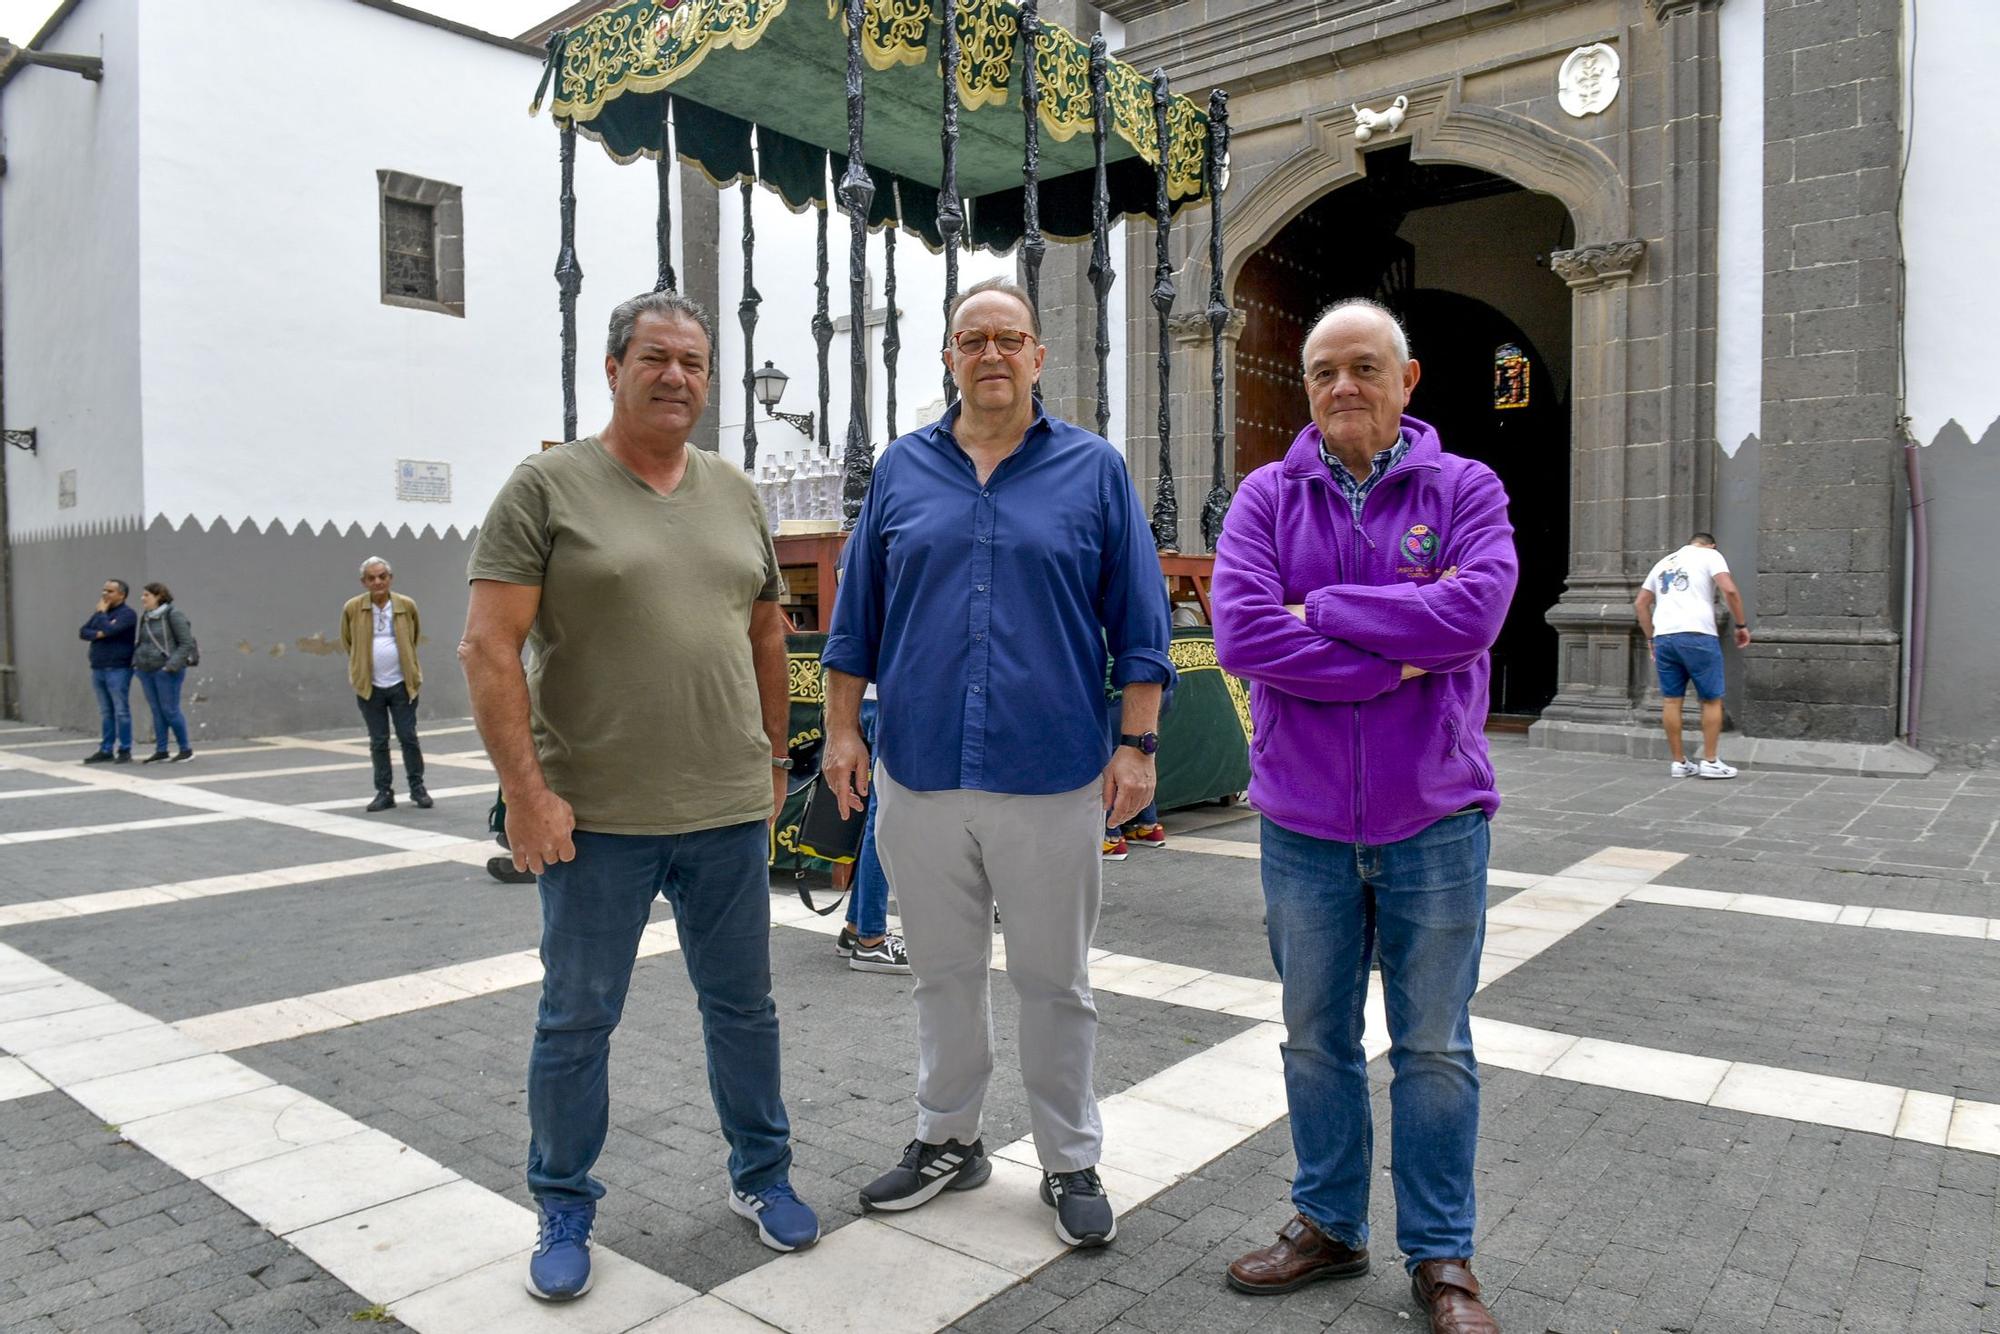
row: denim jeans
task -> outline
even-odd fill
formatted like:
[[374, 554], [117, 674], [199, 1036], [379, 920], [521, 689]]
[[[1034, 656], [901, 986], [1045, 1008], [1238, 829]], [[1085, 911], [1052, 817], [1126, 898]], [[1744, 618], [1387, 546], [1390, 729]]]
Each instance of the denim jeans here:
[[527, 1079], [531, 1134], [526, 1177], [533, 1196], [563, 1205], [600, 1199], [605, 1187], [589, 1174], [607, 1137], [609, 1105], [608, 1061], [610, 1038], [621, 1016], [640, 940], [656, 894], [671, 904], [683, 960], [696, 993], [705, 1041], [709, 1090], [730, 1150], [727, 1172], [736, 1189], [754, 1192], [789, 1178], [789, 1124], [780, 1093], [779, 1027], [771, 991], [769, 954], [770, 902], [768, 826], [760, 821], [678, 835], [574, 834], [576, 859], [550, 865], [538, 879], [543, 918], [541, 956], [545, 973]]
[[[886, 932], [889, 885], [876, 848], [875, 832], [877, 803], [871, 787], [861, 844], [857, 857], [845, 919], [858, 937], [872, 940]], [[861, 706], [861, 731], [871, 754], [874, 748], [878, 701], [864, 699]]]
[[130, 687], [133, 671], [130, 667], [91, 668], [92, 683], [100, 714], [101, 726], [101, 750], [105, 753], [130, 750], [132, 745], [132, 729]]
[[375, 791], [391, 791], [393, 783], [389, 749], [391, 723], [402, 751], [408, 786], [413, 790], [424, 784], [424, 763], [416, 728], [416, 700], [409, 695], [406, 685], [400, 682], [390, 687], [373, 686], [369, 698], [356, 697], [367, 727]]
[[1285, 1077], [1297, 1165], [1292, 1202], [1315, 1226], [1352, 1247], [1366, 1244], [1373, 1144], [1362, 1026], [1371, 955], [1378, 943], [1390, 1039], [1393, 1184], [1397, 1207], [1397, 1239], [1411, 1266], [1425, 1259], [1470, 1258], [1475, 1221], [1474, 1170], [1480, 1091], [1467, 1014], [1483, 947], [1489, 835], [1484, 815], [1476, 811], [1449, 816], [1404, 841], [1377, 847], [1319, 840], [1262, 820], [1261, 861], [1270, 946], [1283, 983]]
[[155, 752], [162, 754], [168, 753], [170, 734], [182, 750], [189, 749], [188, 728], [179, 702], [185, 675], [183, 670], [169, 671], [163, 669], [137, 672], [138, 677], [152, 716]]

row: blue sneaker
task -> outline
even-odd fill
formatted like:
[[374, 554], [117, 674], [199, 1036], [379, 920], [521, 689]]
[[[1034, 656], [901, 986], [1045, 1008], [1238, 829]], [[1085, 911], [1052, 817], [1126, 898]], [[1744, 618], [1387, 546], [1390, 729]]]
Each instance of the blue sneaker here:
[[537, 1201], [542, 1216], [538, 1244], [531, 1257], [526, 1285], [528, 1293], [547, 1302], [571, 1301], [589, 1292], [592, 1280], [590, 1241], [595, 1211], [595, 1202], [566, 1206]]
[[811, 1247], [820, 1237], [819, 1221], [813, 1210], [798, 1198], [789, 1183], [781, 1182], [754, 1193], [730, 1189], [729, 1204], [734, 1212], [757, 1223], [759, 1239], [766, 1246], [781, 1252], [790, 1252]]

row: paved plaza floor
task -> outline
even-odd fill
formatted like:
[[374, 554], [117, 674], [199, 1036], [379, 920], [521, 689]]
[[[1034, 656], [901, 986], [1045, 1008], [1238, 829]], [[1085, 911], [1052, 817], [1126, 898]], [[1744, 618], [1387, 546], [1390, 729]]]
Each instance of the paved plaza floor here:
[[[1105, 1250], [1065, 1255], [1036, 1192], [1010, 990], [996, 970], [997, 1063], [984, 1137], [999, 1156], [990, 1185], [902, 1216], [858, 1216], [855, 1194], [912, 1135], [915, 1041], [909, 979], [848, 971], [785, 877], [774, 882], [772, 947], [799, 1192], [821, 1211], [825, 1240], [801, 1256], [776, 1256], [726, 1206], [723, 1145], [708, 1097], [694, 1005], [665, 906], [656, 907], [617, 1039], [595, 1292], [568, 1308], [538, 1307], [521, 1288], [535, 1227], [525, 1186], [524, 1073], [539, 981], [536, 891], [487, 877], [490, 770], [464, 720], [426, 726], [435, 808], [369, 815], [366, 748], [352, 732], [220, 743], [185, 765], [80, 767], [88, 739], [0, 723], [0, 1331], [169, 1331], [397, 1328], [443, 1333], [792, 1330], [804, 1334], [1420, 1330], [1394, 1242], [1385, 1061], [1377, 1059], [1373, 1274], [1272, 1299], [1231, 1293], [1221, 1271], [1286, 1220], [1292, 1159], [1280, 1069], [1279, 995], [1262, 930], [1256, 817], [1239, 805], [1175, 812], [1169, 846], [1109, 867], [1092, 978], [1102, 1019], [1097, 1074], [1118, 1240]], [[1509, 1334], [2000, 1332], [2000, 839], [2000, 775], [1944, 771], [1923, 782], [1747, 772], [1734, 782], [1673, 781], [1659, 764], [1543, 752], [1501, 737], [1493, 745], [1506, 806], [1495, 825], [1491, 909], [1473, 1030], [1483, 1073], [1477, 1270]], [[1377, 996], [1367, 1018], [1371, 1056], [1387, 1048]]]

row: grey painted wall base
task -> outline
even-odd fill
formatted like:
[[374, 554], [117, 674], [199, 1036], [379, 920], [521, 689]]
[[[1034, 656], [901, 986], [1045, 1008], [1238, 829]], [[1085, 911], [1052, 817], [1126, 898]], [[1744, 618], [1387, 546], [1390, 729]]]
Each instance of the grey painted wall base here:
[[[1880, 744], [1800, 741], [1751, 737], [1737, 732], [1724, 732], [1721, 757], [1739, 769], [1889, 778], [1927, 778], [1938, 766], [1938, 759], [1899, 742]], [[1667, 762], [1670, 758], [1664, 733], [1657, 720], [1649, 726], [1593, 724], [1544, 719], [1529, 727], [1530, 746], [1551, 750], [1618, 755]], [[1690, 754], [1699, 754], [1699, 727], [1689, 725], [1683, 737]]]
[[[214, 739], [358, 725], [358, 713], [340, 640], [340, 610], [359, 591], [358, 566], [368, 556], [381, 556], [395, 568], [395, 589], [417, 600], [423, 634], [417, 650], [424, 675], [419, 718], [461, 717], [469, 713], [466, 687], [454, 653], [464, 622], [470, 534], [423, 532], [299, 527], [185, 523], [177, 528], [161, 518], [149, 526], [23, 541], [14, 546], [19, 700], [24, 721], [95, 733], [99, 723], [79, 628], [91, 614], [103, 579], [117, 576], [132, 585], [134, 603], [144, 582], [164, 582], [192, 623], [203, 657], [184, 687], [183, 703], [195, 747]], [[136, 682], [132, 691], [136, 743], [145, 747], [152, 739], [150, 716]]]

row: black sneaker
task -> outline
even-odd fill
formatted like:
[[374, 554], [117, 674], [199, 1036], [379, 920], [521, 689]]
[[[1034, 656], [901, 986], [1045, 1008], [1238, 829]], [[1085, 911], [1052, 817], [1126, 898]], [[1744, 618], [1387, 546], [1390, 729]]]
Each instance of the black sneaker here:
[[173, 762], [185, 762], [194, 759], [194, 752], [189, 748], [184, 748], [172, 757]]
[[858, 937], [851, 924], [843, 924], [834, 944], [834, 951], [838, 957], [852, 958], [858, 943]]
[[864, 945], [856, 941], [848, 960], [850, 970], [906, 975], [911, 972], [905, 941], [901, 936], [894, 933], [886, 933], [883, 940], [873, 945]]
[[169, 752], [163, 750], [154, 753], [150, 755], [140, 763], [147, 764], [170, 761], [172, 757]]
[[100, 750], [92, 753], [81, 762], [87, 765], [113, 762], [114, 757], [113, 752], [106, 750]]
[[980, 1139], [966, 1145], [953, 1139], [938, 1145], [912, 1139], [898, 1166], [875, 1179], [860, 1191], [859, 1200], [863, 1212], [909, 1210], [924, 1204], [944, 1190], [970, 1190], [984, 1183], [991, 1175], [991, 1166]]
[[1095, 1167], [1069, 1172], [1045, 1172], [1040, 1191], [1041, 1199], [1057, 1210], [1056, 1231], [1059, 1239], [1072, 1248], [1088, 1248], [1106, 1245], [1116, 1236], [1115, 1215]]
[[116, 754], [114, 761], [117, 764], [129, 764], [133, 762], [132, 755], [130, 749], [121, 749]]
[[374, 813], [394, 808], [397, 804], [392, 791], [383, 790], [377, 792], [374, 798], [365, 809], [369, 813]]
[[409, 794], [412, 801], [418, 808], [429, 809], [433, 807], [434, 803], [433, 799], [424, 787], [420, 785], [412, 785]]

